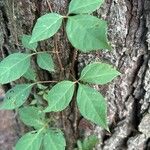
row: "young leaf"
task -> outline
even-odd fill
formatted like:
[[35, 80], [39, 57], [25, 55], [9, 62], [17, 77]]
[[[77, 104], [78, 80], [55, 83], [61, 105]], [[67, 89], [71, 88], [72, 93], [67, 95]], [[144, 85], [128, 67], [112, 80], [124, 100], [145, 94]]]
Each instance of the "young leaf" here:
[[32, 106], [27, 106], [29, 107], [24, 107], [19, 109], [19, 113], [21, 121], [25, 124], [29, 126], [33, 126], [34, 128], [39, 129], [43, 127], [45, 123], [45, 115], [39, 108]]
[[99, 125], [108, 130], [107, 119], [107, 107], [106, 102], [102, 95], [98, 92], [92, 88], [89, 87], [81, 84], [79, 84], [79, 88], [77, 94], [77, 104], [79, 108], [80, 113], [87, 119], [90, 120], [98, 125]]
[[44, 137], [44, 143], [43, 141], [44, 145], [44, 150], [65, 150], [66, 144], [65, 139], [62, 132], [60, 130], [56, 132], [57, 131], [49, 130], [48, 130]]
[[31, 54], [15, 53], [13, 54], [12, 54], [7, 57], [0, 62], [0, 82], [1, 84], [5, 84], [20, 78], [28, 69], [30, 66], [30, 60]]
[[16, 145], [15, 150], [40, 150], [41, 144], [42, 144], [43, 134], [40, 129], [38, 132], [33, 132], [33, 131], [26, 134], [20, 138]]
[[25, 35], [25, 33], [22, 37], [22, 43], [25, 48], [30, 49], [35, 51], [38, 45], [36, 41], [36, 43], [30, 43], [31, 37], [30, 35]]
[[33, 84], [19, 84], [21, 85], [17, 85], [8, 91], [5, 96], [4, 101], [1, 107], [0, 108], [1, 109], [11, 110], [19, 107], [25, 102], [29, 95], [33, 86]]
[[111, 81], [116, 77], [119, 75], [120, 75], [120, 73], [110, 65], [108, 64], [97, 62], [93, 63], [92, 63], [88, 65], [82, 70], [80, 80], [85, 82], [97, 84], [101, 84], [102, 85], [107, 83]]
[[46, 14], [40, 17], [37, 21], [34, 27], [32, 32], [32, 36], [30, 42], [30, 43], [34, 43], [35, 42], [44, 40], [49, 38], [55, 34], [58, 30], [60, 27], [62, 23], [63, 16], [60, 15], [56, 13], [48, 13], [50, 14]]
[[23, 76], [24, 77], [29, 80], [31, 80], [35, 81], [36, 79], [36, 74], [32, 67], [31, 66]]
[[39, 67], [43, 69], [51, 72], [54, 71], [54, 65], [53, 60], [50, 54], [49, 54], [45, 52], [43, 53], [39, 53], [37, 56], [37, 62], [39, 66]]
[[74, 90], [74, 83], [70, 81], [63, 81], [59, 83], [54, 86], [49, 92], [47, 98], [48, 103], [48, 107], [43, 111], [45, 112], [49, 112], [53, 111], [54, 112], [61, 111], [66, 108], [69, 104], [73, 96]]
[[87, 15], [77, 15], [75, 16], [71, 16], [68, 18], [67, 25], [66, 29], [68, 38], [72, 45], [83, 52], [88, 52], [93, 50], [104, 49], [111, 49], [110, 45], [108, 44], [107, 37], [107, 26], [106, 22], [97, 18], [93, 16]]
[[91, 13], [96, 10], [96, 9], [100, 7], [100, 5], [105, 1], [103, 0], [72, 0], [69, 5], [69, 14], [76, 14], [87, 13]]

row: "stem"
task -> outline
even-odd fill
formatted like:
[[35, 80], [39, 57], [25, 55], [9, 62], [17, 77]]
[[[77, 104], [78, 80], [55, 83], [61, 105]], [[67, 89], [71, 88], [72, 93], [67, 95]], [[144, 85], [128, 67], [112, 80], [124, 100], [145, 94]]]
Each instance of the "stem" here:
[[47, 83], [57, 83], [59, 81], [38, 81], [33, 84]]
[[50, 12], [53, 12], [51, 5], [51, 1], [50, 3], [48, 0], [46, 0], [46, 2], [48, 6]]
[[54, 40], [55, 44], [55, 50], [54, 48], [56, 56], [57, 57], [60, 68], [61, 72], [62, 70], [63, 72], [64, 68], [61, 61], [59, 54], [58, 48], [57, 43], [58, 45], [57, 41], [57, 37], [56, 35]]

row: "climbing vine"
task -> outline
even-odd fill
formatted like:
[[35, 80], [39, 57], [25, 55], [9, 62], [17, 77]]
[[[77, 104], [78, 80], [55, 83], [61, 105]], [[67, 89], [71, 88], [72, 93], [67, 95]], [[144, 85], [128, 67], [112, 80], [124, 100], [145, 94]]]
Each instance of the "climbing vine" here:
[[[96, 84], [103, 85], [110, 82], [120, 74], [115, 68], [108, 64], [100, 62], [93, 62], [83, 68], [78, 79], [70, 80], [69, 79], [58, 81], [50, 80], [52, 81], [38, 81], [36, 78], [36, 74], [31, 64], [32, 57], [36, 57], [36, 62], [38, 67], [51, 73], [55, 73], [55, 64], [50, 51], [37, 51], [38, 42], [50, 38], [57, 33], [61, 26], [63, 21], [66, 22], [66, 33], [69, 41], [76, 50], [77, 54], [79, 51], [85, 53], [103, 49], [111, 50], [111, 47], [107, 39], [107, 22], [89, 14], [96, 10], [103, 2], [103, 0], [72, 0], [69, 5], [68, 14], [64, 16], [56, 13], [48, 13], [38, 18], [31, 35], [23, 35], [22, 40], [22, 45], [28, 50], [24, 53], [14, 53], [3, 59], [0, 63], [0, 84], [6, 84], [16, 80], [22, 77], [26, 78], [28, 82], [24, 84], [17, 84], [8, 91], [7, 92], [3, 103], [0, 108], [9, 110], [18, 109], [20, 118], [23, 123], [34, 128], [34, 130], [25, 134], [25, 135], [20, 138], [15, 147], [16, 150], [40, 150], [42, 146], [42, 150], [64, 150], [66, 146], [66, 142], [62, 130], [52, 127], [52, 122], [46, 114], [52, 112], [54, 113], [62, 111], [68, 107], [75, 95], [75, 97], [79, 111], [84, 118], [96, 124], [109, 131], [107, 116], [107, 104], [105, 99], [102, 94], [90, 86], [90, 84]], [[97, 139], [94, 135], [82, 141], [77, 142], [78, 147], [77, 150], [91, 150], [97, 142]], [[35, 96], [31, 96], [33, 90], [37, 91], [36, 95], [40, 95], [45, 103], [40, 105]], [[29, 105], [25, 104], [30, 95], [32, 99]], [[55, 86], [50, 88], [44, 84], [48, 83]], [[58, 62], [62, 68], [62, 66], [58, 58]], [[75, 93], [75, 88], [78, 91]]]

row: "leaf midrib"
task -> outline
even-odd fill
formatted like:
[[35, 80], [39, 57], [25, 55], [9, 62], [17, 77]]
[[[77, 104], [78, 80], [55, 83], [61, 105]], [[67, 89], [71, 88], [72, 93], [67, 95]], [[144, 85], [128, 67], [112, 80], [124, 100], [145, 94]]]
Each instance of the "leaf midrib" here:
[[[47, 28], [46, 28], [41, 32], [38, 34], [36, 32], [37, 37], [36, 35], [32, 40], [32, 37], [29, 43], [30, 43], [30, 44], [36, 42], [34, 40], [38, 38], [40, 35], [44, 33], [57, 23], [61, 18], [62, 20], [62, 17], [61, 16], [57, 16], [60, 17], [52, 24]], [[33, 42], [33, 41], [34, 41], [35, 42]]]
[[[81, 87], [83, 92], [85, 93], [85, 95], [87, 98], [89, 102], [91, 107], [93, 107], [95, 111], [98, 116], [100, 121], [101, 121], [101, 125], [102, 123], [104, 127], [105, 125], [105, 124], [101, 118], [98, 112], [95, 108], [92, 102], [88, 96], [86, 92], [83, 87]], [[88, 118], [90, 119], [89, 116]], [[92, 118], [92, 120], [93, 120], [93, 119]], [[95, 122], [95, 121], [94, 120], [94, 122]]]
[[[51, 106], [49, 110], [53, 111], [51, 109], [55, 107], [53, 106], [56, 106], [60, 101], [67, 93], [69, 91], [73, 85], [73, 83], [68, 89], [67, 91], [66, 89], [66, 91], [62, 97], [60, 98], [59, 99], [59, 100], [55, 102], [55, 104]], [[56, 109], [55, 108], [55, 110], [56, 110]]]
[[[78, 20], [73, 18], [73, 16], [71, 19], [78, 24], [79, 24], [82, 29], [86, 34], [87, 32], [89, 36], [90, 33], [92, 39], [93, 37], [94, 41], [95, 39], [99, 41], [100, 41], [100, 39], [96, 36], [95, 36], [88, 31], [91, 31], [86, 29], [93, 29], [95, 27], [88, 28], [84, 28], [86, 27], [79, 22], [81, 21], [78, 21], [79, 19]], [[79, 15], [82, 16], [88, 16], [86, 15]], [[92, 17], [94, 16], [88, 15]], [[80, 20], [82, 20], [81, 18]], [[76, 17], [76, 16], [75, 15], [75, 17]], [[89, 18], [89, 20], [90, 20], [90, 19]], [[102, 20], [101, 19], [101, 21], [102, 21]], [[101, 41], [102, 41], [103, 40], [101, 40]]]
[[44, 129], [41, 129], [41, 131], [40, 129], [38, 133], [34, 133], [37, 135], [32, 139], [31, 138], [30, 144], [26, 147], [29, 148], [33, 143], [35, 139], [36, 141], [36, 139], [42, 131]]
[[105, 76], [103, 77], [110, 75], [118, 75], [115, 73], [108, 73], [106, 74], [107, 73], [95, 76], [90, 76], [86, 78], [85, 76], [86, 74], [79, 80], [88, 80], [92, 78], [92, 79], [101, 77]]
[[10, 70], [15, 66], [16, 66], [20, 63], [32, 55], [29, 55], [27, 56], [23, 59], [10, 67], [6, 67], [9, 68], [1, 74], [0, 75], [2, 76], [8, 72], [10, 71], [8, 70]]

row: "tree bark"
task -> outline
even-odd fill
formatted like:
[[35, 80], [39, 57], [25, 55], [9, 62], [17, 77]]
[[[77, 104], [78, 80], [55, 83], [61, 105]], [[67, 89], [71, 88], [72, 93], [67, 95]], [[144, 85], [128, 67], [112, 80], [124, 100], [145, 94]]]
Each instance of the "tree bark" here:
[[[85, 136], [89, 134], [97, 134], [100, 139], [97, 150], [146, 150], [150, 149], [150, 130], [149, 126], [150, 122], [150, 109], [149, 105], [150, 93], [150, 43], [150, 0], [105, 0], [104, 5], [93, 14], [108, 21], [108, 29], [109, 39], [113, 48], [112, 52], [101, 51], [93, 52], [89, 54], [80, 53], [77, 57], [77, 61], [70, 67], [72, 68], [71, 73], [77, 76], [85, 65], [93, 61], [98, 60], [113, 64], [123, 74], [109, 85], [101, 86], [95, 86], [95, 88], [102, 92], [108, 102], [108, 117], [111, 134], [110, 134], [98, 127], [86, 122], [83, 118], [78, 125], [75, 119], [78, 112], [75, 113], [74, 103], [66, 110], [62, 114], [58, 113], [59, 118], [63, 121], [58, 126], [63, 127], [69, 145], [71, 145], [68, 149], [72, 150], [77, 138], [79, 138], [78, 133], [80, 130], [84, 130]], [[21, 44], [19, 37], [23, 34], [31, 34], [32, 29], [38, 17], [52, 10], [63, 15], [67, 14], [68, 5], [70, 1], [66, 0], [0, 0], [0, 40], [1, 58], [5, 57], [11, 53], [18, 51], [25, 51]], [[55, 36], [53, 41], [49, 40], [40, 43], [39, 48], [41, 50], [46, 51], [50, 49], [56, 52], [59, 50], [62, 67], [58, 61], [58, 57], [54, 55], [54, 59], [56, 63], [56, 74], [49, 74], [46, 72], [41, 72], [37, 67], [38, 77], [39, 80], [56, 79], [66, 79], [70, 78], [68, 71], [69, 66], [72, 62], [72, 58], [76, 56], [73, 48], [66, 39], [64, 26], [62, 27], [58, 34]], [[0, 123], [0, 150], [11, 150], [20, 136], [27, 130], [18, 119], [16, 116], [14, 111], [0, 111], [1, 120]], [[4, 87], [10, 88], [10, 86], [8, 85]], [[19, 82], [23, 82], [21, 79]]]

